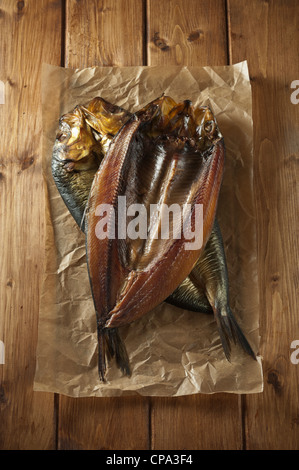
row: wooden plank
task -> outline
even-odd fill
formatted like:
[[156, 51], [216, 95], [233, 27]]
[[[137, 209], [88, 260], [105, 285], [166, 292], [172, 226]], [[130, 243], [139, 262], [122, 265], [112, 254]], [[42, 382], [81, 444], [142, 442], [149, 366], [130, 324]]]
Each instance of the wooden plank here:
[[179, 0], [174, 1], [160, 0], [147, 0], [147, 11], [148, 25], [147, 29], [148, 61], [147, 65], [226, 65], [227, 57], [225, 4], [224, 0], [187, 0], [183, 2]]
[[66, 41], [65, 66], [71, 67], [102, 66], [118, 66], [143, 65], [143, 28], [142, 24], [143, 16], [143, 10], [142, 1], [126, 0], [81, 0], [77, 1], [71, 0], [67, 0], [66, 23]]
[[152, 399], [152, 429], [151, 448], [159, 450], [225, 450], [229, 449], [238, 450], [242, 448], [242, 434], [241, 421], [239, 409], [239, 398], [225, 393], [219, 393], [215, 395], [201, 395], [187, 396], [175, 398], [158, 398]]
[[0, 407], [1, 411], [0, 448], [6, 450], [51, 449], [55, 448], [54, 395], [45, 393], [33, 392], [33, 382], [35, 370], [35, 354], [37, 335], [40, 279], [43, 266], [43, 182], [41, 168], [41, 136], [42, 132], [40, 86], [40, 75], [42, 61], [59, 65], [61, 50], [61, 1], [20, 1], [0, 0], [0, 34], [2, 49], [0, 57], [0, 79], [5, 83], [5, 93], [0, 105], [0, 137], [1, 143], [0, 166], [0, 190], [1, 194], [0, 225], [0, 236], [3, 249], [1, 258], [0, 329], [0, 338], [5, 344], [5, 364], [0, 366]]
[[[199, 2], [195, 0], [177, 1], [172, 1], [169, 9], [169, 2], [161, 0], [148, 0], [147, 6], [148, 14], [148, 65], [155, 65], [222, 65], [226, 65], [227, 55], [225, 1], [204, 1]], [[216, 394], [214, 395], [197, 395], [185, 397], [152, 399], [152, 448], [161, 450], [172, 449], [242, 449], [242, 423], [239, 403], [241, 398], [235, 395]]]
[[83, 398], [73, 399], [60, 396], [60, 413], [58, 434], [59, 444], [59, 449], [68, 450], [142, 450], [147, 449], [149, 444], [148, 425], [148, 412], [147, 399], [133, 396], [129, 397], [97, 398]]
[[230, 61], [235, 62], [247, 59], [252, 83], [253, 99], [255, 174], [255, 189], [258, 218], [258, 244], [261, 334], [262, 338], [261, 350], [264, 371], [265, 389], [262, 394], [247, 396], [245, 406], [246, 445], [248, 449], [299, 449], [299, 366], [290, 361], [292, 340], [299, 340], [298, 305], [298, 237], [296, 233], [296, 221], [298, 213], [298, 193], [296, 189], [296, 172], [299, 153], [298, 145], [299, 105], [291, 103], [291, 83], [299, 78], [298, 47], [298, 2], [294, 0], [252, 1], [249, 9], [246, 0], [228, 0], [230, 43]]
[[[70, 67], [84, 67], [96, 65], [143, 65], [143, 43], [142, 39], [143, 25], [143, 13], [142, 2], [131, 0], [107, 0], [103, 1], [89, 0], [78, 1], [70, 0], [67, 4], [66, 65]], [[60, 396], [58, 445], [60, 449], [136, 449], [140, 450], [148, 448], [149, 439], [148, 410], [148, 399], [139, 396], [108, 398], [89, 398], [75, 399], [68, 397]]]

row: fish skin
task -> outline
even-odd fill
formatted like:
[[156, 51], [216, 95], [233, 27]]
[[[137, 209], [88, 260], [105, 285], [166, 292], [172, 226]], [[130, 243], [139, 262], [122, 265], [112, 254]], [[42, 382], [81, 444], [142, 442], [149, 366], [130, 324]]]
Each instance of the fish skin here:
[[[102, 381], [106, 381], [107, 360], [115, 355], [117, 365], [126, 376], [131, 374], [126, 348], [116, 328], [111, 328], [110, 331], [104, 326], [107, 319], [107, 314], [113, 304], [116, 295], [123, 278], [126, 273], [123, 267], [120, 263], [115, 244], [112, 239], [106, 238], [100, 242], [96, 236], [96, 227], [98, 219], [95, 215], [96, 208], [100, 203], [100, 199], [105, 204], [110, 204], [115, 205], [116, 191], [110, 191], [111, 184], [117, 177], [119, 163], [118, 159], [125, 155], [133, 134], [141, 123], [133, 119], [127, 126], [122, 128], [121, 139], [113, 140], [109, 151], [116, 154], [115, 161], [109, 160], [109, 165], [105, 164], [109, 156], [109, 152], [102, 163], [101, 170], [97, 172], [94, 178], [88, 202], [85, 218], [86, 230], [86, 251], [88, 272], [97, 320], [98, 344], [98, 364], [99, 376]], [[110, 333], [111, 329], [117, 334], [118, 338], [114, 343], [119, 346], [120, 354], [116, 354], [115, 349], [112, 344]], [[114, 276], [111, 275], [109, 269], [111, 265], [115, 265]], [[101, 184], [102, 179], [106, 184]], [[97, 192], [92, 190], [97, 187]]]
[[[185, 251], [184, 246], [185, 238], [164, 241], [158, 240], [154, 249], [147, 250], [142, 244], [136, 260], [131, 254], [131, 243], [126, 239], [125, 244], [126, 257], [120, 256], [122, 241], [109, 239], [99, 240], [96, 235], [96, 208], [101, 204], [110, 204], [115, 208], [118, 195], [123, 194], [133, 197], [130, 201], [140, 202], [138, 182], [146, 172], [143, 165], [153, 165], [152, 171], [157, 171], [157, 163], [162, 154], [162, 163], [167, 163], [161, 183], [166, 187], [165, 201], [169, 203], [168, 194], [176, 195], [176, 191], [170, 192], [177, 182], [180, 191], [180, 182], [184, 180], [183, 166], [188, 175], [193, 175], [192, 184], [187, 185], [179, 199], [182, 204], [187, 200], [194, 204], [204, 204], [203, 247], [206, 243], [212, 230], [223, 173], [225, 150], [222, 135], [217, 140], [209, 141], [209, 132], [215, 132], [213, 128], [201, 133], [205, 137], [192, 142], [189, 127], [190, 119], [186, 119], [192, 111], [191, 102], [184, 102], [174, 113], [175, 118], [181, 112], [182, 116], [174, 121], [172, 115], [170, 120], [161, 113], [161, 102], [156, 100], [126, 123], [113, 140], [99, 170], [96, 174], [91, 188], [86, 217], [87, 229], [86, 244], [89, 273], [97, 315], [99, 338], [99, 376], [105, 381], [106, 365], [105, 337], [109, 328], [114, 329], [132, 322], [144, 315], [167, 298], [191, 271], [203, 248]], [[211, 117], [210, 110], [206, 108], [201, 111], [202, 125]], [[161, 128], [170, 129], [172, 133], [157, 139], [155, 133], [161, 134]], [[148, 191], [144, 189], [145, 199], [148, 203]], [[193, 140], [194, 130], [191, 130]], [[150, 183], [144, 177], [144, 182]], [[128, 369], [123, 365], [122, 370]]]

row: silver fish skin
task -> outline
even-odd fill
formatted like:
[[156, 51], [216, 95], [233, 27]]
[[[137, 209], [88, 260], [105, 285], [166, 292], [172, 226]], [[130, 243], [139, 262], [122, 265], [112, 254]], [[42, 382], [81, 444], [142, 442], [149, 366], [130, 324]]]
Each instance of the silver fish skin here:
[[202, 255], [196, 263], [188, 277], [193, 286], [198, 289], [199, 303], [198, 301], [196, 311], [202, 311], [202, 306], [203, 298], [207, 299], [216, 321], [221, 341], [226, 358], [231, 361], [231, 346], [232, 342], [241, 346], [244, 351], [254, 359], [256, 359], [256, 355], [253, 350], [237, 322], [230, 307], [229, 290], [229, 283], [226, 259], [222, 235], [218, 221], [215, 219], [213, 230]]

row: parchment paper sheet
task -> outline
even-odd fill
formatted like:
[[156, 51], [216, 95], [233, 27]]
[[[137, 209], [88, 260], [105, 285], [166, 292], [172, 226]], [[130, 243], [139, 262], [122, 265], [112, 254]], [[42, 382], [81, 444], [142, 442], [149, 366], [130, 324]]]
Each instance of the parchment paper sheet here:
[[123, 377], [113, 361], [107, 374], [108, 384], [102, 384], [98, 379], [96, 321], [86, 267], [84, 237], [69, 213], [60, 196], [52, 179], [50, 162], [59, 117], [78, 104], [84, 104], [96, 96], [100, 96], [133, 112], [165, 92], [178, 102], [189, 98], [194, 104], [208, 104], [212, 107], [225, 140], [226, 156], [225, 173], [218, 206], [218, 217], [224, 238], [230, 281], [231, 307], [254, 350], [259, 351], [259, 309], [256, 249], [256, 223], [253, 196], [253, 176], [251, 90], [246, 61], [231, 66], [215, 67], [145, 67], [97, 67], [73, 70], [47, 65], [43, 65], [42, 82], [43, 129], [43, 165], [46, 193], [46, 242], [45, 247], [46, 263], [41, 292], [34, 389], [59, 393], [75, 397], [92, 396], [111, 396], [135, 394], [154, 396], [177, 396], [198, 393], [214, 393], [218, 392], [245, 393], [261, 392], [263, 388], [261, 357], [255, 362], [238, 348], [234, 348], [231, 363], [226, 360], [213, 316], [186, 311], [164, 303], [139, 320], [120, 329], [128, 351], [132, 368], [132, 378]]

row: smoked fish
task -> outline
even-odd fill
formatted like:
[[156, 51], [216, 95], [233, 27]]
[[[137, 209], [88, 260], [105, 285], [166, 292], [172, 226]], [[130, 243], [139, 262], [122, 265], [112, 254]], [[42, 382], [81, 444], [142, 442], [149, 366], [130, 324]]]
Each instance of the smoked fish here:
[[[215, 217], [223, 170], [225, 149], [223, 139], [211, 110], [205, 106], [195, 107], [188, 100], [178, 104], [168, 96], [164, 95], [133, 114], [98, 97], [86, 105], [77, 107], [71, 112], [61, 117], [52, 156], [52, 174], [58, 190], [76, 222], [86, 235], [86, 246], [88, 270], [96, 313], [99, 348], [99, 376], [104, 382], [108, 360], [115, 355], [117, 365], [125, 374], [130, 375], [130, 366], [125, 346], [118, 332], [118, 328], [137, 319], [163, 301], [188, 310], [205, 313], [214, 313], [225, 355], [230, 360], [231, 341], [238, 342], [249, 355], [256, 357], [229, 308], [227, 267], [220, 229]], [[204, 218], [202, 246], [197, 250], [183, 250], [184, 240], [173, 239], [174, 232], [183, 227], [174, 227], [169, 240], [161, 240], [156, 236], [161, 230], [161, 206], [188, 203], [194, 206], [195, 202], [203, 203]], [[98, 239], [96, 228], [99, 221], [98, 207], [109, 205], [112, 213], [106, 215], [107, 222], [114, 235], [118, 226], [119, 212], [118, 201], [122, 198], [127, 200], [123, 210], [142, 203], [148, 215], [150, 206], [156, 206], [156, 210], [147, 221], [150, 227], [150, 234], [136, 239], [125, 237]]]
[[[174, 106], [172, 100], [164, 97], [154, 101], [130, 118], [115, 136], [93, 180], [85, 215], [87, 263], [97, 318], [99, 346], [99, 376], [105, 381], [107, 364], [109, 335], [120, 327], [136, 320], [164, 301], [190, 273], [209, 238], [214, 222], [224, 165], [225, 152], [223, 139], [214, 123], [212, 113], [208, 107], [194, 108], [189, 100]], [[119, 216], [118, 197], [125, 197], [127, 208], [135, 204], [144, 206], [148, 215], [150, 205], [158, 206], [178, 204], [182, 207], [188, 203], [192, 207], [190, 218], [194, 229], [196, 205], [203, 205], [202, 243], [195, 249], [185, 250], [185, 233], [176, 238], [177, 231], [182, 228], [182, 220], [174, 221], [172, 234], [166, 239], [152, 236], [161, 228], [161, 209], [150, 222], [151, 229], [145, 238], [120, 237], [115, 235]], [[102, 206], [106, 212], [107, 236], [98, 236], [97, 229]], [[128, 356], [116, 357], [118, 365], [125, 373], [129, 373]]]

